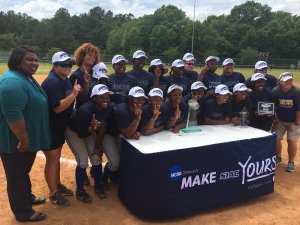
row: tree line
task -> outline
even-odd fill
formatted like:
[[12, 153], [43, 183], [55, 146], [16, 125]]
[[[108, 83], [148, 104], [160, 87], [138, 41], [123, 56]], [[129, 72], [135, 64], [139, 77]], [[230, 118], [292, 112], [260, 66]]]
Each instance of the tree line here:
[[153, 14], [136, 18], [131, 14], [115, 14], [98, 6], [91, 9], [86, 13], [71, 16], [66, 8], [59, 8], [52, 18], [39, 20], [25, 14], [13, 12], [15, 11], [0, 12], [0, 51], [8, 51], [21, 44], [27, 44], [33, 46], [40, 52], [47, 52], [51, 53], [58, 48], [72, 54], [77, 47], [86, 42], [90, 42], [99, 47], [103, 56], [107, 55], [122, 54], [130, 58], [135, 50], [142, 49], [152, 56], [157, 56], [169, 58], [181, 58], [185, 52], [191, 52], [192, 33], [194, 28], [194, 35], [193, 54], [199, 57], [205, 57], [209, 55], [215, 55], [236, 58], [250, 59], [259, 52], [269, 52], [271, 58], [282, 58], [295, 59], [300, 57], [300, 17], [284, 11], [271, 12], [271, 7], [252, 1], [248, 1], [243, 4], [234, 6], [228, 15], [210, 16], [202, 22], [190, 20], [182, 10], [172, 5], [164, 5], [156, 10]]

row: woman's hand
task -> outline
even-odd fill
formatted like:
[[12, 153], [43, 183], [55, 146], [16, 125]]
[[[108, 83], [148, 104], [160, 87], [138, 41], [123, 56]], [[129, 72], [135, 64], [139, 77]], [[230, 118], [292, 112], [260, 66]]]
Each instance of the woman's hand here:
[[160, 110], [160, 105], [154, 105], [153, 114], [152, 118], [155, 120], [156, 120], [161, 113]]
[[20, 140], [17, 146], [18, 151], [23, 152], [24, 152], [28, 151], [29, 145], [29, 139], [25, 139], [21, 141]]

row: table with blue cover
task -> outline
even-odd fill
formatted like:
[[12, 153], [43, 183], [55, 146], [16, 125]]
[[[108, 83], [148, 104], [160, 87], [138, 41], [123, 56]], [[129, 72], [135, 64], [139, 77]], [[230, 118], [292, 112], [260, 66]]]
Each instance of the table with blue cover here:
[[276, 135], [265, 131], [249, 127], [243, 128], [231, 125], [217, 125], [215, 126], [198, 126], [203, 131], [192, 133], [186, 133], [174, 134], [169, 131], [165, 131], [149, 136], [143, 136], [138, 140], [128, 140], [122, 139], [119, 187], [119, 198], [131, 212], [141, 218], [150, 220], [178, 218], [210, 209], [255, 198], [261, 196], [272, 193], [274, 189]]

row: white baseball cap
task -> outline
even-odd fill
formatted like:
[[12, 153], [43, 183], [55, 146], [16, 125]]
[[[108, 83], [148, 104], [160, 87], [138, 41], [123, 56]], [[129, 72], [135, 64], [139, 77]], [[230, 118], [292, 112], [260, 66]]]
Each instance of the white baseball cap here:
[[140, 57], [145, 57], [147, 59], [149, 58], [147, 57], [145, 52], [141, 50], [136, 50], [138, 51], [135, 51], [133, 55], [133, 59], [142, 58]]
[[113, 92], [109, 91], [108, 87], [106, 85], [102, 84], [98, 84], [94, 86], [92, 90], [90, 98], [91, 97], [92, 97], [96, 95], [101, 95], [107, 93], [111, 94], [112, 96]]
[[247, 87], [244, 83], [237, 83], [233, 88], [233, 94], [235, 92], [242, 91], [246, 91], [251, 92], [252, 90], [248, 88]]
[[211, 60], [216, 60], [218, 63], [220, 60], [220, 58], [216, 56], [210, 56], [206, 58], [205, 63]]
[[196, 90], [202, 88], [205, 90], [207, 90], [207, 89], [203, 83], [199, 81], [194, 82], [191, 86], [191, 90]]
[[180, 59], [176, 59], [174, 62], [173, 60], [172, 67], [176, 67], [176, 68], [180, 67], [184, 67], [184, 62]]
[[265, 79], [265, 75], [261, 73], [256, 73], [252, 75], [251, 80], [252, 81], [256, 81], [260, 79], [268, 80], [267, 79], [266, 77]]
[[169, 94], [174, 90], [178, 89], [178, 90], [182, 91], [184, 89], [182, 87], [176, 84], [174, 84], [170, 86], [167, 91], [167, 94]]
[[104, 78], [108, 78], [107, 75], [107, 69], [106, 65], [102, 62], [101, 62], [97, 64], [91, 69], [93, 70], [92, 77], [93, 77], [97, 79]]
[[282, 73], [279, 77], [279, 81], [286, 81], [291, 79], [295, 79], [293, 78], [293, 74], [289, 72], [286, 72]]
[[215, 94], [225, 95], [228, 94], [232, 94], [229, 90], [229, 89], [226, 85], [222, 84], [221, 84], [217, 86], [216, 86], [215, 90]]
[[229, 58], [228, 58], [224, 60], [222, 64], [224, 66], [230, 64], [235, 64], [233, 59]]
[[128, 63], [128, 60], [126, 59], [125, 58], [123, 55], [115, 55], [112, 59], [112, 65], [117, 63], [121, 61], [125, 61], [125, 63]]
[[157, 88], [152, 88], [154, 89], [151, 89], [148, 95], [151, 97], [156, 96], [158, 96], [162, 98], [163, 100], [163, 93], [161, 89]]
[[134, 87], [129, 90], [129, 94], [127, 95], [134, 97], [143, 97], [147, 99], [148, 99], [147, 95], [146, 97], [145, 94], [144, 90], [140, 87], [136, 86]]
[[196, 60], [193, 54], [191, 53], [187, 53], [183, 56], [182, 60], [187, 61]]
[[161, 60], [159, 59], [154, 59], [150, 62], [150, 66], [155, 66], [162, 65], [163, 64]]
[[260, 70], [264, 68], [269, 68], [266, 62], [264, 61], [258, 61], [255, 65], [255, 69], [258, 70]]
[[52, 64], [53, 64], [57, 62], [63, 62], [67, 60], [71, 60], [70, 61], [74, 62], [74, 59], [70, 57], [69, 57], [67, 53], [62, 51], [58, 51], [60, 52], [56, 52], [52, 57]]

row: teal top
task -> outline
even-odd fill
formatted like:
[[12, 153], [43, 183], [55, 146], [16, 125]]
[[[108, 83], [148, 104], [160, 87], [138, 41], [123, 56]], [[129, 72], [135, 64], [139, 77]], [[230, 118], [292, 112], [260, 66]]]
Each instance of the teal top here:
[[16, 152], [17, 150], [18, 139], [10, 129], [8, 124], [16, 121], [24, 119], [27, 132], [29, 139], [29, 151], [33, 152], [43, 149], [49, 149], [50, 145], [49, 117], [48, 110], [47, 96], [34, 78], [32, 78], [32, 82], [23, 74], [19, 71], [9, 70], [0, 77], [0, 149], [0, 153], [9, 153]]

